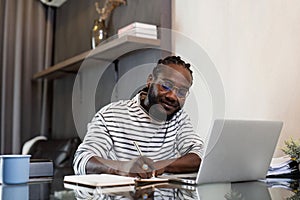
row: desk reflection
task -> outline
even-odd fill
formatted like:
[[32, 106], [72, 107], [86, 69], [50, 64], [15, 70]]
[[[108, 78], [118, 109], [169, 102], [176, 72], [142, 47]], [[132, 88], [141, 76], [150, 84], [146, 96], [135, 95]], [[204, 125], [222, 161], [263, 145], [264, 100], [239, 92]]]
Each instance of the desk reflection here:
[[19, 184], [15, 185], [0, 185], [0, 199], [5, 200], [12, 200], [17, 199], [28, 200], [29, 198], [29, 189], [28, 184]]
[[77, 200], [91, 199], [96, 200], [134, 200], [132, 199], [137, 200], [143, 199], [141, 200], [164, 199], [170, 200], [177, 199], [197, 199], [197, 195], [196, 191], [184, 190], [185, 189], [175, 188], [150, 188], [146, 189], [138, 190], [134, 191], [120, 192], [106, 194], [99, 192], [89, 192], [85, 191], [75, 190], [75, 196]]
[[267, 200], [271, 199], [268, 188], [266, 184], [261, 182], [246, 182], [242, 183], [235, 183], [229, 184], [231, 183], [217, 184], [210, 184], [204, 185], [197, 187], [198, 199], [211, 200], [216, 199], [237, 200], [246, 200], [250, 199], [261, 200]]
[[89, 199], [100, 200], [131, 200], [135, 199], [152, 200], [168, 200], [189, 199], [214, 200], [218, 199], [233, 200], [267, 200], [271, 199], [270, 193], [266, 184], [261, 182], [246, 182], [242, 183], [228, 183], [208, 184], [196, 186], [192, 186], [172, 184], [168, 184], [156, 186], [154, 185], [149, 185], [141, 189], [133, 188], [129, 189], [129, 191], [123, 191], [117, 188], [114, 193], [111, 187], [111, 192], [103, 190], [99, 188], [94, 189], [90, 188], [86, 189], [83, 187], [78, 186], [76, 189], [74, 187], [75, 196], [77, 200]]
[[30, 200], [69, 199], [84, 200], [82, 199], [105, 200], [116, 200], [120, 199], [125, 200], [133, 200], [137, 199], [150, 200], [171, 200], [184, 199], [219, 200], [270, 200], [289, 200], [300, 199], [300, 193], [299, 180], [285, 180], [281, 179], [276, 181], [273, 180], [267, 183], [259, 182], [227, 183], [208, 184], [196, 186], [194, 185], [183, 185], [171, 183], [164, 183], [140, 186], [140, 187], [131, 186], [107, 188], [90, 188], [76, 185], [68, 186], [61, 179], [56, 181], [34, 182], [34, 183], [15, 185], [0, 185], [0, 199], [6, 200], [21, 199]]

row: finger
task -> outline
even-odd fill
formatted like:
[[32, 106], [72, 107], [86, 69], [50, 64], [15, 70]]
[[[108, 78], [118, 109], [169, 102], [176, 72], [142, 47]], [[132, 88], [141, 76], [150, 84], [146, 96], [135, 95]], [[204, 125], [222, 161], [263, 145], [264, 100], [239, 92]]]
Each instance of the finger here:
[[127, 175], [130, 177], [136, 177], [144, 179], [147, 179], [148, 177], [147, 173], [142, 172], [136, 173], [132, 173], [132, 172]]
[[152, 174], [153, 173], [138, 173], [138, 177], [145, 179], [148, 179], [153, 177]]
[[143, 172], [139, 173], [138, 172], [138, 177], [145, 179], [149, 177], [148, 176], [147, 173]]
[[155, 171], [155, 176], [157, 176], [163, 174], [165, 170], [164, 169], [164, 168], [160, 169], [159, 169]]
[[149, 170], [139, 169], [137, 174], [138, 174], [139, 177], [144, 178], [149, 178], [153, 177], [153, 171], [152, 171], [148, 169]]
[[157, 176], [157, 171], [155, 170], [152, 171], [152, 176], [153, 178]]
[[155, 171], [155, 170], [148, 173], [147, 174], [148, 178], [154, 178], [155, 176]]

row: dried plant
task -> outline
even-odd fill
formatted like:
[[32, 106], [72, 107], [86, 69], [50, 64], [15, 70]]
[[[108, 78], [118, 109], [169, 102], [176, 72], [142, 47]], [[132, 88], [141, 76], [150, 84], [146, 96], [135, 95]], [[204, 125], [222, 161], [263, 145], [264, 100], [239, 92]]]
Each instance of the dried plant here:
[[126, 0], [106, 0], [104, 4], [104, 7], [102, 8], [99, 7], [99, 3], [97, 1], [95, 4], [96, 10], [100, 15], [100, 20], [106, 20], [110, 15], [115, 8], [121, 5], [121, 4], [126, 5]]
[[291, 138], [290, 140], [284, 141], [285, 145], [284, 149], [283, 147], [282, 150], [283, 152], [291, 157], [291, 159], [297, 162], [298, 163], [300, 163], [300, 145], [299, 141], [295, 141], [295, 140]]
[[300, 198], [300, 192], [298, 190], [294, 190], [296, 191], [292, 191], [295, 193], [291, 196], [286, 198], [286, 200], [299, 200]]

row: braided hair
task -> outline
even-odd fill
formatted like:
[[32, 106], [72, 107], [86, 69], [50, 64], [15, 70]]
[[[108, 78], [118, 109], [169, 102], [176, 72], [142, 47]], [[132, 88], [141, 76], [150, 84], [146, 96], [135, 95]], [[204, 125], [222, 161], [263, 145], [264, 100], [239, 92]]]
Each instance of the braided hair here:
[[153, 76], [155, 76], [159, 73], [160, 69], [159, 69], [160, 67], [158, 66], [163, 65], [174, 64], [179, 65], [183, 67], [188, 70], [191, 76], [191, 77], [193, 81], [193, 73], [191, 69], [190, 68], [191, 65], [182, 60], [180, 56], [169, 56], [163, 59], [158, 60], [157, 66], [153, 69]]
[[[159, 59], [157, 63], [157, 64], [156, 68], [155, 66], [152, 73], [154, 77], [157, 77], [158, 73], [159, 75], [161, 65], [163, 65], [174, 64], [179, 65], [183, 67], [188, 70], [191, 76], [193, 83], [193, 72], [190, 68], [191, 65], [188, 63], [187, 63], [180, 58], [180, 56], [169, 56], [163, 59]], [[148, 91], [148, 87], [146, 86], [139, 91], [139, 92], [143, 91], [146, 92]]]

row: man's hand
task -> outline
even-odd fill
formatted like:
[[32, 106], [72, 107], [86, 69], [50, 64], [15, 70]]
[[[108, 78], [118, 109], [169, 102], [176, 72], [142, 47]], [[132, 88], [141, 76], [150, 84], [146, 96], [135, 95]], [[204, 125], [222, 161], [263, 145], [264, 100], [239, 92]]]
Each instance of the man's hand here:
[[123, 164], [122, 169], [119, 170], [119, 175], [135, 177], [148, 178], [152, 177], [152, 173], [154, 169], [155, 171], [153, 160], [144, 156], [140, 156], [130, 161], [125, 161]]

